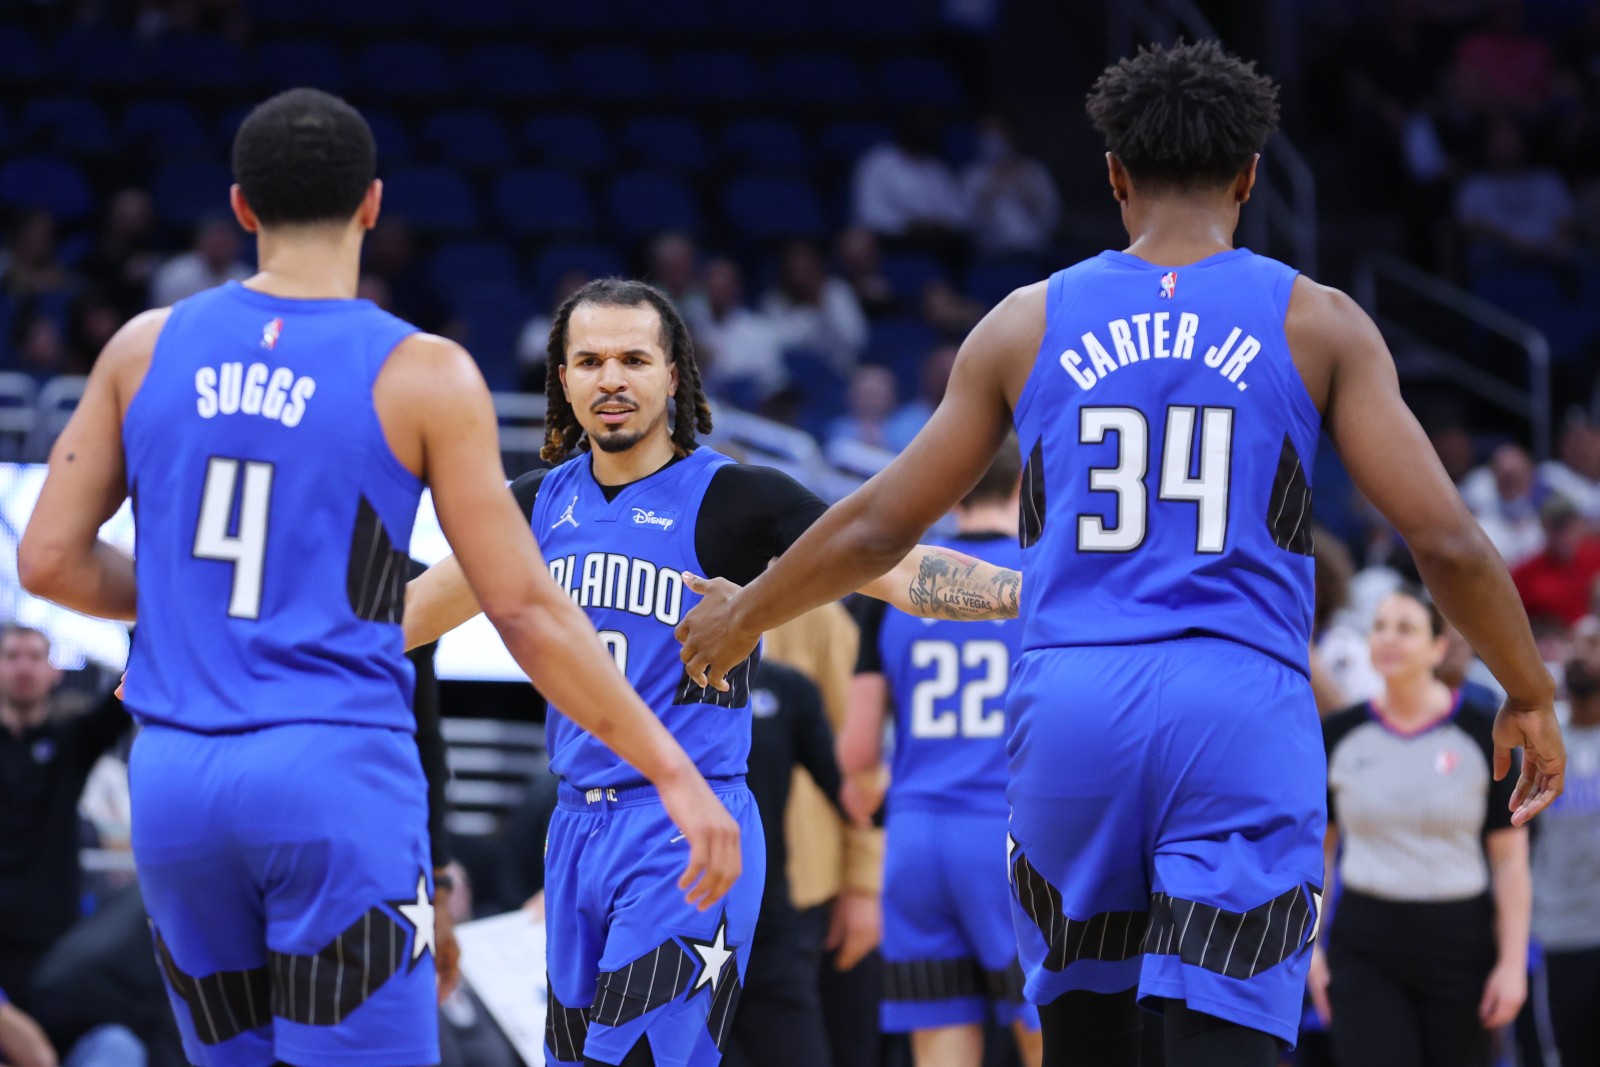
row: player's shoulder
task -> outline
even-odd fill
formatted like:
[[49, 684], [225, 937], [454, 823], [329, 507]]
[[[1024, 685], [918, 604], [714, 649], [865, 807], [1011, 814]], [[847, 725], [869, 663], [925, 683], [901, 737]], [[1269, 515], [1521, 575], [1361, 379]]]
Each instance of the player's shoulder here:
[[142, 385], [151, 363], [159, 338], [171, 315], [172, 309], [167, 307], [147, 310], [136, 315], [115, 332], [96, 359], [92, 375], [109, 381], [115, 389], [113, 395], [121, 398], [123, 409]]
[[1295, 277], [1285, 321], [1285, 329], [1292, 345], [1297, 341], [1309, 344], [1321, 343], [1330, 349], [1342, 350], [1346, 347], [1343, 342], [1352, 337], [1374, 333], [1377, 329], [1371, 318], [1355, 299], [1343, 290], [1317, 281], [1304, 274]]
[[551, 468], [539, 468], [524, 473], [512, 481], [509, 487], [520, 508], [526, 517], [531, 517], [540, 487], [551, 472]]

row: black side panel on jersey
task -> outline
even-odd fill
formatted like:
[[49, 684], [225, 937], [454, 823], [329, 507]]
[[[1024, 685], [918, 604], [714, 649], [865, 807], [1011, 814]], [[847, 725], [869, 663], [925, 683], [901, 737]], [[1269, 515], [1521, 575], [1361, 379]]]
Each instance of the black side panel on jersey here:
[[1311, 527], [1312, 517], [1312, 498], [1302, 462], [1289, 435], [1285, 434], [1266, 518], [1275, 544], [1282, 549], [1302, 555], [1311, 555], [1313, 550]]
[[1038, 542], [1043, 532], [1046, 504], [1042, 439], [1035, 445], [1023, 469], [1019, 531], [1019, 539], [1022, 549], [1030, 548]]
[[357, 617], [367, 621], [401, 624], [406, 584], [411, 572], [408, 554], [394, 548], [387, 529], [369, 501], [364, 496], [360, 502], [352, 536], [347, 574], [347, 593], [350, 605]]

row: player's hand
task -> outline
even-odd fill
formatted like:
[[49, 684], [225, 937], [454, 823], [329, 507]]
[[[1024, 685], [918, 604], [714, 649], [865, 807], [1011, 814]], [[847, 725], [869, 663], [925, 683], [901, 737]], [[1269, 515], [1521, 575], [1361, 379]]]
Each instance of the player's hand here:
[[18, 1067], [58, 1067], [59, 1060], [55, 1051], [42, 1029], [31, 1017], [11, 1003], [0, 1003], [0, 1060]]
[[851, 970], [879, 945], [882, 935], [882, 920], [881, 899], [879, 894], [845, 888], [834, 900], [825, 948], [835, 952], [834, 967], [841, 972]]
[[124, 692], [127, 675], [125, 671], [121, 676], [117, 685], [114, 691], [114, 696], [119, 700], [125, 700]]
[[435, 940], [435, 961], [438, 1001], [442, 1004], [455, 991], [460, 979], [460, 948], [454, 931], [454, 919], [450, 909], [452, 890], [436, 886], [434, 906]]
[[730, 688], [725, 677], [728, 671], [749, 657], [760, 640], [760, 633], [748, 634], [741, 632], [735, 621], [736, 598], [742, 587], [722, 578], [708, 579], [684, 572], [684, 581], [691, 590], [703, 598], [678, 625], [674, 634], [683, 646], [680, 656], [689, 678], [697, 684], [726, 691]]
[[1332, 1013], [1328, 991], [1330, 980], [1330, 971], [1326, 955], [1319, 944], [1314, 947], [1308, 977], [1308, 989], [1316, 1012], [1325, 1027], [1331, 1025]]
[[1481, 1023], [1486, 1030], [1497, 1030], [1509, 1024], [1515, 1019], [1527, 997], [1527, 974], [1520, 961], [1498, 964], [1491, 973], [1485, 985], [1478, 1012]]
[[540, 889], [527, 899], [521, 907], [534, 921], [542, 924], [546, 917], [545, 891]]
[[1522, 826], [1547, 807], [1563, 792], [1566, 754], [1563, 738], [1551, 703], [1547, 701], [1530, 707], [1515, 707], [1509, 699], [1498, 712], [1493, 729], [1495, 781], [1502, 780], [1511, 768], [1511, 750], [1519, 747], [1524, 750], [1520, 776], [1510, 802], [1513, 826]]
[[882, 767], [867, 772], [848, 776], [841, 783], [839, 799], [841, 806], [852, 823], [859, 828], [868, 829], [873, 826], [873, 817], [881, 806], [884, 796]]
[[689, 845], [689, 861], [678, 883], [689, 903], [704, 912], [722, 899], [742, 872], [742, 855], [739, 826], [721, 800], [711, 790], [701, 775], [690, 766], [685, 774], [669, 782], [656, 782], [664, 808]]

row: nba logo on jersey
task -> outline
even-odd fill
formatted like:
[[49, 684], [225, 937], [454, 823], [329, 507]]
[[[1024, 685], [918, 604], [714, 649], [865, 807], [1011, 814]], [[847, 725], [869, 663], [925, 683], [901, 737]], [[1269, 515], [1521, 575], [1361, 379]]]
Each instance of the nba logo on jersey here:
[[273, 318], [264, 326], [259, 346], [267, 350], [274, 350], [281, 334], [283, 323], [282, 318]]
[[1458, 753], [1449, 749], [1442, 749], [1435, 754], [1433, 762], [1434, 770], [1441, 776], [1447, 776], [1456, 768], [1460, 761]]
[[1160, 297], [1167, 299], [1172, 299], [1175, 294], [1176, 282], [1177, 276], [1176, 271], [1170, 271], [1163, 274], [1160, 280]]

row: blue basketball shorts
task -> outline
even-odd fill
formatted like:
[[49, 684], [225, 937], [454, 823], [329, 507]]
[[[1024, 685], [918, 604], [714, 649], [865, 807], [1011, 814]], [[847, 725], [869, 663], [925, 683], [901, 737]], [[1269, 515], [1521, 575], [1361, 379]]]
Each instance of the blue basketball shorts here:
[[742, 777], [710, 782], [740, 825], [743, 873], [724, 899], [703, 913], [688, 903], [677, 884], [688, 861], [689, 845], [668, 816], [654, 787], [578, 789], [563, 782], [549, 829], [546, 853], [547, 956], [549, 996], [546, 1024], [546, 1058], [550, 1064], [580, 1064], [584, 1056], [619, 1064], [641, 1039], [647, 1041], [657, 1067], [713, 1067], [720, 1062], [731, 1030], [759, 914], [767, 861], [760, 815]]
[[161, 967], [189, 1061], [201, 1067], [266, 1067], [271, 1064], [418, 1067], [439, 1062], [427, 790], [415, 739], [405, 732], [330, 724], [289, 724], [234, 734], [208, 735], [149, 724], [138, 734], [130, 759], [133, 850]]
[[1135, 646], [1076, 647], [1029, 651], [1019, 661], [1010, 691], [1010, 833], [1008, 862], [1014, 921], [1028, 1000], [1041, 1005], [1072, 989], [1109, 993], [1137, 987], [1141, 998], [1181, 998], [1192, 1008], [1295, 1042], [1323, 882], [1326, 767], [1319, 722], [1307, 677], [1281, 662], [1232, 641], [1201, 638]]
[[891, 797], [887, 826], [883, 903], [884, 996], [880, 1023], [886, 1032], [905, 1032], [984, 1022], [988, 1017], [1005, 1026], [1020, 1017], [1032, 1030], [1039, 1028], [1037, 1010], [1024, 1002], [1004, 864], [1007, 824], [1004, 811], [964, 813], [896, 808]]

